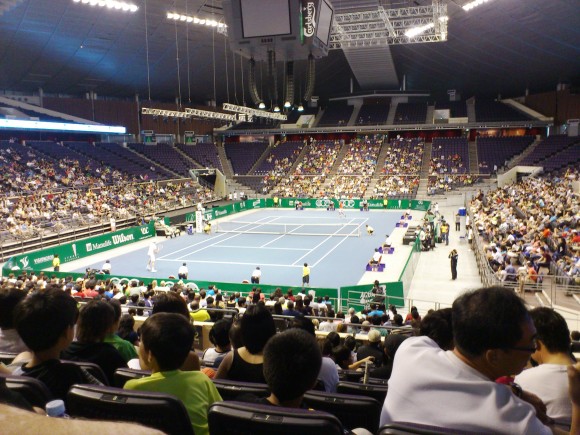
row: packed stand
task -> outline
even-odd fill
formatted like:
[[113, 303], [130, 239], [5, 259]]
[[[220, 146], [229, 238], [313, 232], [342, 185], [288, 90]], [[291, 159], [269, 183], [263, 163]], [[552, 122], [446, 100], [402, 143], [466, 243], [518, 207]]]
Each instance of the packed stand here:
[[490, 265], [496, 272], [501, 281], [537, 283], [542, 281], [542, 275], [555, 274], [562, 278], [563, 283], [580, 285], [580, 211], [578, 194], [573, 192], [571, 184], [580, 178], [580, 174], [577, 169], [568, 169], [565, 173], [553, 178], [531, 178], [488, 193], [487, 195], [479, 194], [471, 203], [474, 230], [482, 237], [484, 252]]
[[445, 174], [443, 175], [432, 175], [428, 176], [428, 194], [431, 195], [440, 194], [457, 189], [462, 187], [471, 186], [478, 182], [479, 178], [475, 175], [471, 174], [457, 175], [451, 175]]

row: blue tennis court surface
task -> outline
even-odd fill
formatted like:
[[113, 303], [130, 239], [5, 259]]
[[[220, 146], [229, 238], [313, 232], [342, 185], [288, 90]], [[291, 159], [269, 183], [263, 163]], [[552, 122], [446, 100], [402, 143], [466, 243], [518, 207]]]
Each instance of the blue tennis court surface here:
[[[157, 254], [156, 274], [146, 270], [147, 248], [142, 248], [112, 259], [114, 272], [135, 276], [154, 276], [160, 279], [177, 274], [178, 267], [185, 262], [189, 270], [189, 279], [224, 282], [241, 282], [249, 279], [256, 266], [262, 269], [261, 283], [285, 286], [301, 286], [302, 267], [305, 262], [311, 267], [310, 285], [314, 287], [336, 287], [357, 284], [365, 271], [365, 267], [375, 250], [393, 230], [401, 215], [401, 211], [346, 211], [345, 217], [340, 217], [338, 211], [278, 209], [258, 209], [233, 215], [214, 223], [213, 230], [236, 231], [221, 233], [185, 235], [172, 239], [158, 239], [163, 249]], [[364, 227], [368, 224], [374, 228], [374, 235], [369, 236]], [[360, 237], [355, 236], [360, 230]]]

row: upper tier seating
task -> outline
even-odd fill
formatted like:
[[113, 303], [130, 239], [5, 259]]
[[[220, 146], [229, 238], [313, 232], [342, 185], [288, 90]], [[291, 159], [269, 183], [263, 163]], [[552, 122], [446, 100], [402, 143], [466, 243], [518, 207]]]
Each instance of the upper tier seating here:
[[272, 172], [279, 174], [286, 174], [304, 147], [304, 142], [300, 141], [289, 141], [287, 142], [281, 143], [270, 149], [268, 155], [254, 172], [256, 174], [266, 174]]
[[118, 144], [112, 143], [98, 143], [96, 148], [102, 148], [104, 152], [99, 157], [104, 163], [122, 171], [127, 172], [140, 178], [154, 179], [169, 178], [173, 177], [170, 173], [141, 156]]
[[223, 172], [223, 170], [216, 146], [212, 143], [201, 143], [189, 145], [190, 144], [181, 144], [179, 143], [175, 145], [187, 155], [204, 167], [217, 168]]
[[426, 122], [427, 111], [428, 107], [426, 103], [399, 103], [397, 106], [394, 121], [394, 125], [413, 124], [425, 124]]
[[235, 143], [231, 142], [225, 144], [226, 155], [231, 162], [233, 170], [235, 174], [243, 175], [247, 174], [255, 163], [262, 155], [267, 148], [268, 144], [264, 142], [251, 142]]
[[531, 119], [528, 116], [505, 104], [497, 101], [476, 100], [475, 104], [476, 120], [478, 122], [491, 122], [514, 121], [526, 121]]
[[534, 140], [534, 136], [519, 136], [515, 137], [483, 137], [477, 138], [477, 146], [479, 173], [491, 173], [495, 166], [500, 167], [504, 166], [505, 162], [515, 156], [523, 152]]
[[382, 125], [386, 123], [388, 117], [389, 111], [389, 106], [382, 104], [363, 104], [360, 109], [356, 123], [356, 125]]
[[189, 160], [176, 150], [172, 145], [160, 143], [156, 145], [130, 144], [131, 148], [139, 153], [156, 162], [167, 167], [181, 176], [185, 177], [189, 177], [189, 170], [195, 167], [193, 163], [186, 160]]
[[447, 173], [452, 174], [463, 174], [469, 172], [468, 142], [466, 138], [434, 138], [432, 145], [432, 155], [430, 173], [431, 175]]
[[348, 123], [352, 114], [354, 107], [350, 105], [335, 103], [331, 103], [326, 107], [325, 111], [318, 124], [319, 127], [328, 126], [346, 126]]
[[519, 162], [520, 165], [527, 165], [529, 166], [540, 165], [543, 160], [565, 149], [578, 140], [578, 137], [571, 137], [564, 135], [552, 135], [543, 140], [531, 153]]

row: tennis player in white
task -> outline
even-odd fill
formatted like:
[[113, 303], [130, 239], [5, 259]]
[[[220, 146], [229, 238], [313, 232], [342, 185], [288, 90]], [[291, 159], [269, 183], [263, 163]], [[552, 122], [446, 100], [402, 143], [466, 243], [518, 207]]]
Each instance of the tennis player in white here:
[[149, 258], [147, 265], [147, 270], [149, 270], [152, 272], [156, 272], [155, 268], [155, 256], [159, 251], [159, 249], [155, 241], [152, 241], [149, 246], [148, 252], [147, 254]]
[[344, 203], [341, 199], [341, 201], [339, 201], [339, 214], [338, 212], [339, 217], [346, 217], [344, 209]]

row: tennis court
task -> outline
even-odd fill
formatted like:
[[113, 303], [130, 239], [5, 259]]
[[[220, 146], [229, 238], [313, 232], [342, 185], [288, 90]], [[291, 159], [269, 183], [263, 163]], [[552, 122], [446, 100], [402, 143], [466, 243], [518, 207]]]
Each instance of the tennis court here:
[[[269, 208], [246, 211], [213, 222], [212, 234], [183, 235], [172, 239], [158, 239], [162, 247], [157, 256], [156, 273], [146, 271], [147, 247], [142, 243], [138, 249], [116, 257], [114, 251], [107, 255], [113, 265], [113, 273], [121, 273], [133, 276], [153, 276], [163, 279], [175, 274], [182, 263], [186, 263], [189, 270], [189, 279], [226, 282], [241, 282], [249, 279], [255, 267], [259, 266], [262, 271], [261, 284], [300, 286], [302, 277], [302, 267], [305, 262], [311, 267], [311, 287], [335, 287], [358, 284], [365, 271], [365, 267], [375, 248], [382, 244], [386, 234], [391, 234], [400, 217], [401, 211], [379, 211], [363, 212], [356, 210], [346, 211], [345, 217], [340, 217], [338, 211], [278, 209]], [[368, 224], [374, 228], [374, 235], [369, 236], [364, 227]], [[101, 263], [91, 264], [98, 269]], [[397, 255], [407, 255], [400, 251]]]

